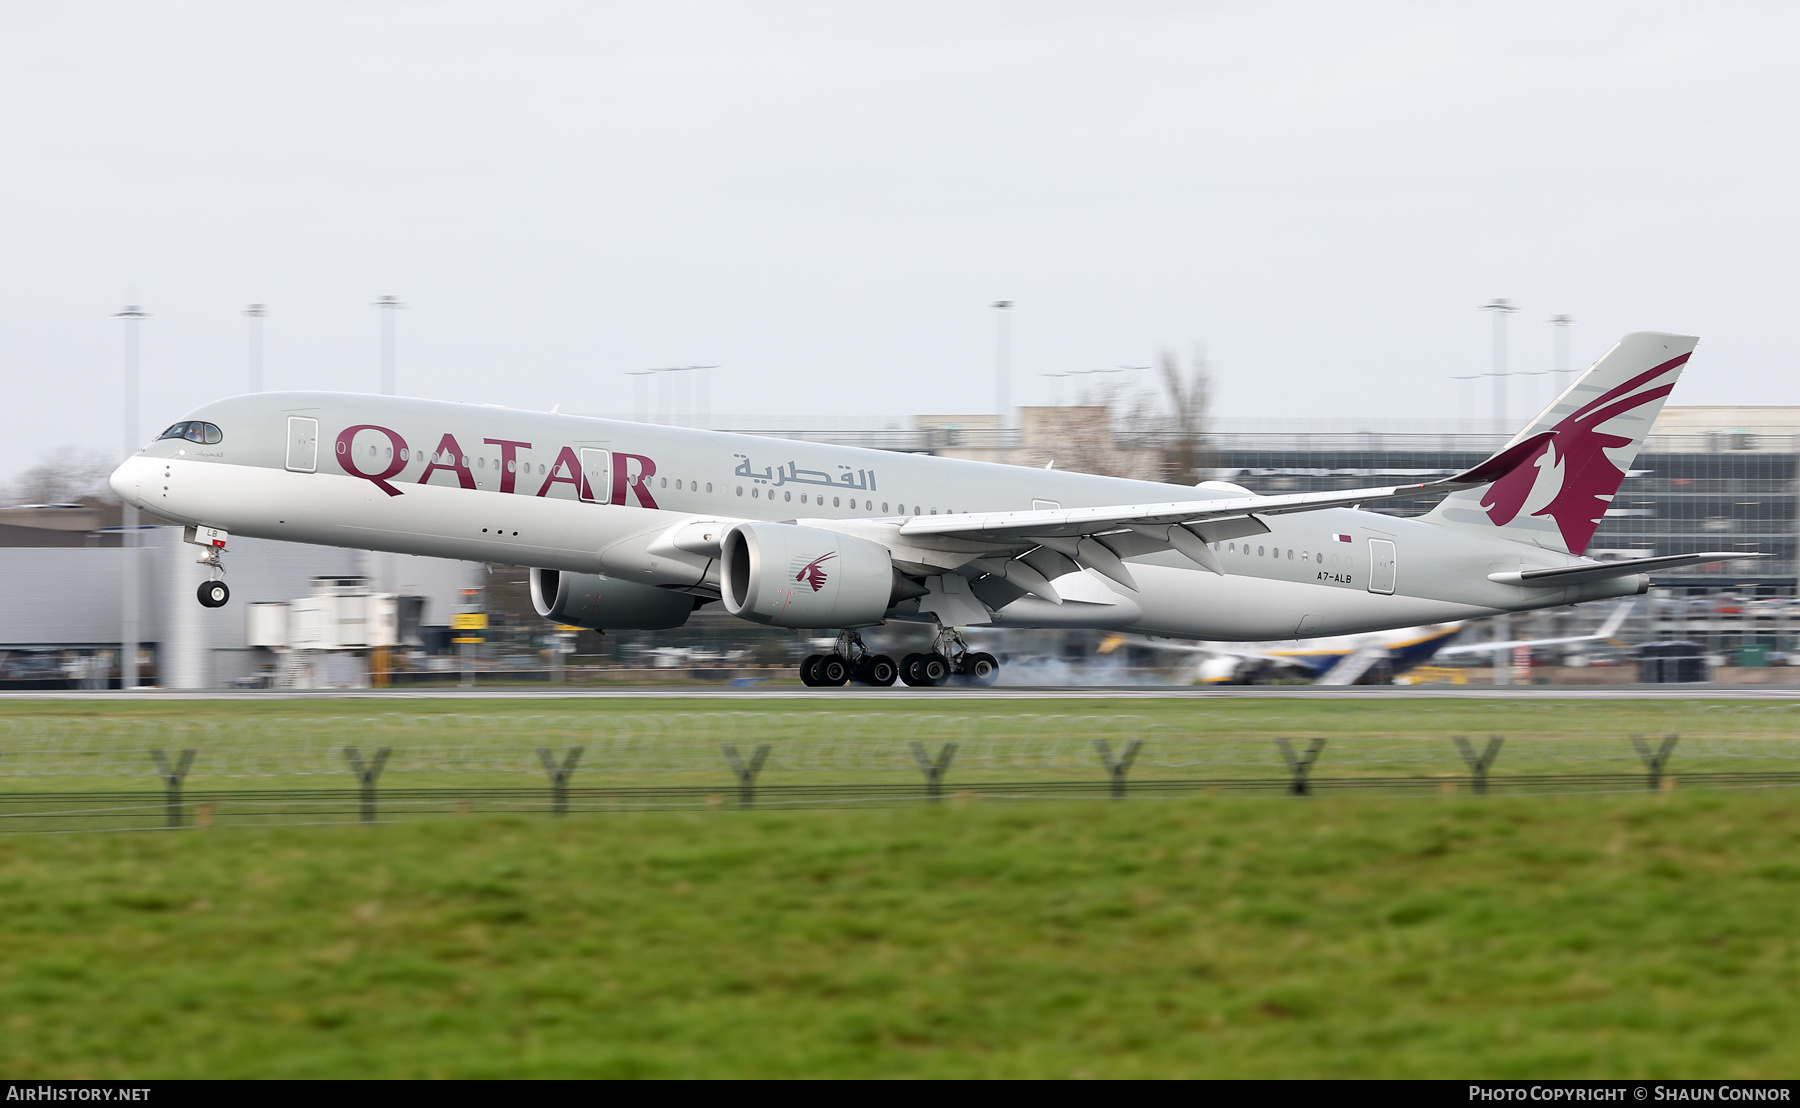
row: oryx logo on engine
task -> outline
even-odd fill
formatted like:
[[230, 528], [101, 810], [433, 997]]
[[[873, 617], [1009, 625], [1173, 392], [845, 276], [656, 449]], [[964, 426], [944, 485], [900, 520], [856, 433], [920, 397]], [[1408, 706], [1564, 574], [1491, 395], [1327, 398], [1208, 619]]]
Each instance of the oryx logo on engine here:
[[[823, 563], [837, 555], [833, 552], [821, 556], [801, 565], [795, 575], [793, 580], [809, 585], [814, 592], [820, 591], [828, 579]], [[795, 558], [795, 564], [799, 564], [799, 559]]]

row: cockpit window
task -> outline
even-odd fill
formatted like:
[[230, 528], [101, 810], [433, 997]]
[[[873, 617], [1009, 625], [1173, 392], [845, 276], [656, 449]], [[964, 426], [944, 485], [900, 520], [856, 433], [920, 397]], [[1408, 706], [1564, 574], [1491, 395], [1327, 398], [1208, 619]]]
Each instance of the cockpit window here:
[[215, 425], [199, 421], [185, 421], [173, 425], [159, 436], [159, 441], [165, 439], [183, 439], [197, 443], [208, 444], [215, 444], [222, 441], [222, 431]]

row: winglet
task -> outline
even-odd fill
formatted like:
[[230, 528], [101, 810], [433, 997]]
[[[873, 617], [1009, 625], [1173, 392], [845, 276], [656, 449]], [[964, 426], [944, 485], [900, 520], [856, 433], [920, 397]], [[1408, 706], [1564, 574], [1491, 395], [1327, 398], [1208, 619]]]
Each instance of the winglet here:
[[1502, 478], [1536, 454], [1540, 447], [1554, 437], [1554, 431], [1547, 431], [1529, 437], [1501, 451], [1468, 470], [1431, 484], [1440, 487], [1466, 488], [1489, 484]]

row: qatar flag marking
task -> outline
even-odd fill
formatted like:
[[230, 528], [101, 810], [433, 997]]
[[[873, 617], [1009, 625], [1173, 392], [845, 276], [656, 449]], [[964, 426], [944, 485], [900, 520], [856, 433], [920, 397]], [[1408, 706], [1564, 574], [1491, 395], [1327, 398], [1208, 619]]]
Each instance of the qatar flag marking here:
[[1331, 536], [1334, 541], [1345, 543], [1350, 543], [1353, 541], [1351, 535], [1335, 533]]

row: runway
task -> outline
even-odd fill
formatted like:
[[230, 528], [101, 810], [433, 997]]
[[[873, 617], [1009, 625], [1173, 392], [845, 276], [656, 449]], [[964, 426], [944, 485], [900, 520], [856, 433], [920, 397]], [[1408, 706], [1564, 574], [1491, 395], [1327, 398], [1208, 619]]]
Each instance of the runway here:
[[1607, 701], [1651, 700], [1800, 701], [1800, 687], [1741, 685], [1631, 685], [1627, 686], [1452, 686], [1436, 687], [1358, 686], [1339, 687], [1295, 686], [1213, 688], [1144, 686], [1086, 686], [955, 688], [762, 688], [641, 686], [592, 689], [472, 689], [376, 690], [372, 689], [227, 691], [142, 689], [129, 692], [90, 690], [0, 692], [0, 701], [176, 701], [407, 700], [662, 700], [932, 702], [964, 701], [1320, 699], [1337, 700], [1469, 700], [1473, 699]]

